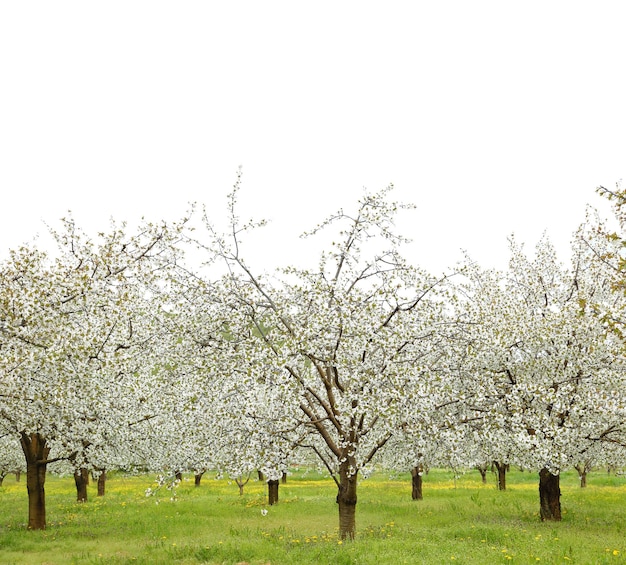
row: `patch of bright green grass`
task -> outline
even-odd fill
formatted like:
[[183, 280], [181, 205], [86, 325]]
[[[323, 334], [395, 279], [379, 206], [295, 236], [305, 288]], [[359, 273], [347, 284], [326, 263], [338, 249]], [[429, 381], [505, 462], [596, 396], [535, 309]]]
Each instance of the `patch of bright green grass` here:
[[424, 478], [424, 501], [412, 501], [409, 474], [390, 479], [384, 472], [360, 483], [357, 513], [357, 540], [343, 543], [337, 537], [336, 490], [333, 481], [315, 473], [294, 473], [280, 489], [280, 503], [269, 508], [266, 504], [266, 484], [250, 481], [241, 497], [235, 484], [205, 477], [199, 489], [193, 486], [193, 477], [186, 477], [178, 491], [177, 500], [171, 501], [169, 491], [159, 491], [158, 497], [145, 497], [145, 489], [154, 485], [152, 476], [130, 477], [114, 473], [107, 483], [106, 497], [95, 497], [95, 484], [90, 486], [88, 503], [76, 504], [73, 479], [49, 476], [46, 483], [48, 528], [44, 531], [27, 531], [27, 499], [25, 483], [8, 476], [0, 490], [0, 564], [9, 564], [200, 564], [226, 564], [247, 563], [251, 565], [328, 564], [439, 564], [544, 563], [615, 564], [626, 561], [626, 478], [599, 472], [589, 475], [589, 487], [580, 489], [576, 473], [565, 473], [561, 479], [563, 521], [559, 523], [540, 523], [538, 511], [538, 475], [513, 470], [507, 477], [507, 492], [497, 492], [493, 475], [485, 486], [476, 471], [455, 478], [452, 472], [433, 470]]

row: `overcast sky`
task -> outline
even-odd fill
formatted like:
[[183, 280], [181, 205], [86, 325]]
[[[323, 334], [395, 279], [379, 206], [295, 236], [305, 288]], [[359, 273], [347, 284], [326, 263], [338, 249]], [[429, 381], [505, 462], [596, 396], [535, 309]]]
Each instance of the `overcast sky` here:
[[183, 214], [190, 200], [203, 201], [219, 219], [239, 165], [243, 166], [242, 214], [272, 219], [272, 226], [249, 243], [252, 259], [269, 266], [293, 260], [298, 234], [341, 207], [349, 209], [366, 187], [373, 191], [393, 182], [397, 198], [418, 205], [399, 228], [414, 240], [408, 255], [428, 270], [440, 271], [460, 260], [463, 248], [485, 266], [504, 266], [509, 233], [532, 247], [545, 230], [565, 257], [570, 236], [584, 217], [587, 202], [609, 212], [594, 190], [600, 184], [613, 188], [626, 172], [625, 30], [626, 3], [618, 1], [341, 1], [133, 1], [81, 2], [6, 2], [0, 3], [0, 254], [44, 231], [69, 209], [86, 228], [105, 226], [107, 219], [170, 218]]

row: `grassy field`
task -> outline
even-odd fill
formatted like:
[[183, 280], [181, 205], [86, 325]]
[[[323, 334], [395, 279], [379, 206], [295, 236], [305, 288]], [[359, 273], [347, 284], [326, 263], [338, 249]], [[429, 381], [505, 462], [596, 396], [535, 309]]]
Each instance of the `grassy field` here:
[[110, 477], [105, 498], [95, 497], [95, 485], [91, 485], [87, 504], [74, 503], [75, 492], [72, 478], [48, 477], [46, 485], [48, 530], [27, 532], [27, 500], [25, 478], [18, 484], [11, 475], [0, 489], [0, 564], [156, 564], [181, 563], [273, 565], [292, 564], [440, 564], [555, 563], [602, 564], [626, 563], [626, 479], [599, 472], [589, 475], [589, 487], [581, 490], [573, 473], [564, 474], [561, 482], [563, 514], [562, 523], [540, 523], [538, 515], [537, 475], [511, 471], [506, 492], [497, 492], [493, 475], [484, 487], [477, 472], [471, 472], [455, 480], [451, 472], [433, 470], [424, 478], [424, 501], [411, 501], [409, 474], [392, 479], [382, 473], [360, 483], [357, 513], [357, 540], [343, 543], [337, 537], [337, 513], [334, 482], [314, 473], [294, 473], [280, 489], [280, 504], [267, 508], [265, 483], [250, 482], [240, 498], [236, 484], [205, 477], [199, 489], [193, 486], [193, 477], [186, 477], [178, 491], [178, 500], [171, 501], [166, 490], [157, 497], [145, 497], [145, 489], [153, 485], [151, 476], [128, 477], [120, 474]]

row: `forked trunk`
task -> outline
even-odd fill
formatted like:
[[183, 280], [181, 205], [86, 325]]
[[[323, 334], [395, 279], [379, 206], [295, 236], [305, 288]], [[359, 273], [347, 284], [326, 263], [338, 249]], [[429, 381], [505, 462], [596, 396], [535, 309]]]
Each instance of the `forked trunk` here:
[[483, 464], [485, 465], [479, 465], [476, 467], [479, 472], [481, 476], [482, 485], [483, 484], [487, 484], [487, 470], [488, 464]]
[[194, 476], [194, 483], [195, 487], [199, 487], [201, 483], [202, 475], [203, 477], [204, 472], [199, 472], [201, 473], [196, 473]]
[[506, 490], [506, 473], [508, 468], [507, 464], [494, 461], [494, 465], [497, 471], [497, 480], [498, 490], [502, 491]]
[[250, 478], [250, 475], [248, 475], [247, 478], [243, 479], [240, 477], [236, 477], [235, 481], [239, 488], [239, 496], [243, 496], [244, 492], [244, 488], [245, 486], [248, 482]]
[[268, 504], [271, 505], [278, 503], [279, 493], [279, 480], [267, 480], [268, 488]]
[[102, 469], [100, 474], [97, 480], [97, 496], [104, 496], [105, 494], [106, 476], [106, 470]]
[[411, 470], [412, 480], [412, 500], [422, 500], [423, 496], [422, 487], [423, 465], [419, 464]]
[[355, 518], [357, 499], [357, 473], [351, 463], [352, 459], [348, 458], [349, 459], [340, 464], [339, 482], [337, 498], [337, 502], [339, 507], [339, 538], [343, 540], [347, 539], [354, 540], [356, 528], [355, 522]]
[[27, 484], [29, 511], [28, 529], [39, 530], [45, 529], [46, 525], [45, 494], [44, 488], [46, 475], [47, 461], [50, 449], [47, 445], [47, 441], [39, 434], [35, 433], [27, 434], [22, 431], [21, 438], [21, 445], [26, 459], [27, 475]]
[[540, 513], [541, 521], [561, 521], [560, 488], [560, 474], [555, 475], [551, 473], [546, 468], [542, 468], [539, 474]]
[[578, 471], [579, 475], [580, 487], [584, 489], [587, 485], [587, 469], [585, 465], [575, 465], [575, 469]]
[[82, 468], [74, 470], [74, 478], [76, 487], [77, 495], [77, 502], [82, 503], [87, 501], [87, 487], [89, 483], [89, 473], [86, 468]]

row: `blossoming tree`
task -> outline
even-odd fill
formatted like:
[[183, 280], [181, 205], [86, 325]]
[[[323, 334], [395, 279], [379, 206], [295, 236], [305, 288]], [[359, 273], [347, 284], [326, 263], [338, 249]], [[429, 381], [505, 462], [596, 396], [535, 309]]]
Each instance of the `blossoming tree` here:
[[44, 484], [47, 464], [59, 459], [72, 460], [77, 470], [86, 467], [88, 454], [101, 442], [106, 441], [107, 430], [130, 427], [145, 417], [135, 410], [141, 402], [133, 393], [140, 388], [135, 372], [138, 366], [155, 364], [149, 360], [158, 357], [159, 329], [158, 319], [157, 279], [172, 261], [171, 249], [177, 232], [164, 225], [145, 224], [135, 233], [129, 233], [124, 225], [112, 226], [111, 231], [92, 240], [68, 218], [54, 235], [59, 248], [55, 256], [31, 246], [12, 250], [0, 268], [0, 377], [1, 381], [0, 414], [4, 426], [20, 439], [26, 462], [30, 529], [44, 529], [46, 524]]
[[564, 268], [558, 261], [553, 248], [545, 238], [537, 245], [535, 258], [530, 258], [512, 241], [510, 266], [506, 273], [482, 270], [476, 264], [469, 264], [466, 271], [467, 283], [459, 286], [464, 311], [460, 318], [466, 330], [466, 368], [475, 378], [468, 382], [468, 396], [483, 404], [485, 410], [484, 433], [497, 452], [505, 448], [515, 462], [525, 468], [539, 470], [540, 512], [541, 520], [561, 520], [559, 472], [578, 463], [588, 449], [597, 441], [621, 441], [621, 426], [626, 416], [625, 380], [623, 368], [622, 344], [609, 333], [603, 320], [595, 311], [599, 305], [609, 305], [614, 299], [606, 280], [580, 248], [575, 246], [571, 269]]
[[[251, 378], [266, 383], [266, 367], [270, 365], [280, 369], [272, 372], [272, 387], [281, 393], [286, 415], [298, 414], [298, 426], [308, 431], [306, 445], [316, 453], [336, 483], [340, 538], [354, 538], [358, 474], [381, 450], [404, 420], [400, 408], [412, 381], [435, 386], [438, 378], [412, 380], [413, 375], [424, 375], [436, 357], [430, 345], [442, 304], [431, 298], [438, 281], [406, 263], [399, 250], [403, 238], [394, 233], [393, 220], [401, 205], [388, 200], [391, 188], [362, 197], [354, 214], [339, 212], [326, 220], [309, 235], [338, 226], [337, 240], [311, 269], [288, 268], [277, 274], [271, 281], [249, 268], [240, 251], [240, 238], [253, 224], [240, 225], [235, 213], [238, 184], [230, 199], [232, 239], [218, 236], [212, 226], [208, 225], [215, 246], [228, 268], [231, 282], [225, 300], [237, 305], [231, 324], [232, 334], [243, 338], [254, 329], [258, 334], [240, 342], [247, 356], [259, 360], [250, 364]], [[422, 404], [430, 402], [428, 394], [422, 394]]]

